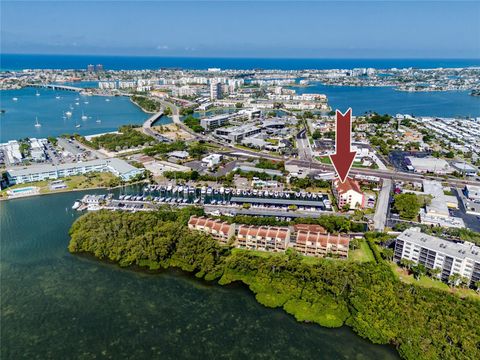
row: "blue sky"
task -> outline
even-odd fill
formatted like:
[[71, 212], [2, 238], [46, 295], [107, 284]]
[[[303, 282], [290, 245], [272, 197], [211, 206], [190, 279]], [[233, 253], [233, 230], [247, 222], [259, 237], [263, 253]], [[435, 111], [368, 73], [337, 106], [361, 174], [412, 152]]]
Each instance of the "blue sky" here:
[[480, 58], [480, 2], [438, 1], [423, 2], [403, 1], [338, 1], [334, 2], [322, 1], [303, 2], [299, 1], [242, 1], [198, 1], [194, 2], [134, 1], [97, 2], [93, 1], [34, 2], [1, 0], [1, 53], [14, 53], [126, 55], [233, 57], [392, 58]]

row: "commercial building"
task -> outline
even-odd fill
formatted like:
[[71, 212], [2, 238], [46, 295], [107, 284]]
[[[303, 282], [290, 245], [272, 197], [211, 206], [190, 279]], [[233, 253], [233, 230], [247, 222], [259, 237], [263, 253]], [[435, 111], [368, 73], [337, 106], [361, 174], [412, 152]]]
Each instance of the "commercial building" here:
[[454, 171], [446, 161], [442, 159], [435, 158], [430, 156], [421, 158], [412, 156], [408, 156], [404, 158], [408, 169], [418, 173], [426, 173], [428, 172], [438, 174], [448, 174]]
[[144, 172], [144, 170], [135, 167], [122, 160], [114, 158], [108, 159], [100, 159], [82, 162], [59, 164], [45, 164], [23, 167], [11, 168], [7, 169], [7, 177], [10, 184], [19, 184], [31, 182], [56, 179], [71, 176], [89, 173], [90, 172], [110, 172], [126, 181], [130, 180], [135, 176]]
[[202, 163], [203, 163], [208, 167], [210, 168], [216, 166], [214, 165], [218, 165], [221, 161], [223, 157], [221, 154], [211, 154], [207, 156], [203, 158], [202, 159]]
[[230, 239], [235, 235], [235, 224], [228, 224], [227, 222], [223, 222], [219, 220], [202, 217], [198, 217], [192, 216], [189, 220], [188, 224], [188, 228], [191, 230], [201, 231], [211, 235], [222, 244], [227, 244]]
[[429, 204], [425, 206], [425, 210], [420, 210], [420, 219], [422, 224], [447, 227], [463, 228], [466, 227], [462, 218], [450, 216], [448, 205], [449, 201], [449, 197], [444, 194], [443, 188], [440, 182], [431, 180], [423, 180], [423, 192], [431, 197]]
[[258, 134], [262, 132], [262, 128], [258, 126], [247, 124], [238, 126], [222, 128], [215, 130], [215, 135], [221, 137], [227, 141], [233, 143], [239, 143], [244, 139], [251, 136]]
[[343, 183], [338, 179], [333, 180], [333, 193], [336, 198], [339, 208], [343, 208], [344, 206], [348, 205], [350, 209], [354, 209], [363, 208], [365, 205], [366, 199], [364, 194], [361, 190], [358, 182], [348, 177]]
[[231, 117], [231, 114], [223, 114], [219, 115], [207, 118], [204, 118], [200, 120], [200, 125], [207, 131], [226, 125]]
[[465, 196], [470, 200], [480, 202], [480, 186], [468, 185], [466, 185], [464, 189]]
[[480, 247], [468, 242], [461, 243], [457, 243], [445, 240], [429, 235], [422, 233], [420, 228], [413, 227], [406, 230], [397, 237], [395, 245], [394, 258], [397, 261], [404, 259], [410, 260], [417, 264], [422, 264], [428, 269], [440, 269], [439, 277], [444, 281], [448, 281], [450, 275], [457, 274], [468, 279], [469, 284], [473, 284], [477, 281], [480, 281]]

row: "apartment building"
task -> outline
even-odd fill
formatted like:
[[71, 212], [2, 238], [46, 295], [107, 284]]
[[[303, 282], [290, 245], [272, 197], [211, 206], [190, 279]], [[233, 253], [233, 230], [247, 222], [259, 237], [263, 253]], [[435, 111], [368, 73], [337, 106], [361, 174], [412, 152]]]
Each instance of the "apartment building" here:
[[348, 254], [350, 239], [346, 236], [326, 234], [325, 229], [318, 225], [302, 224], [293, 225], [293, 237], [296, 241], [291, 245], [295, 249], [302, 255], [318, 257], [324, 257], [331, 254], [337, 255], [340, 257], [348, 257]]
[[406, 230], [397, 237], [395, 245], [394, 258], [397, 262], [406, 259], [410, 260], [418, 264], [422, 264], [428, 269], [433, 269], [437, 268], [441, 270], [439, 277], [444, 281], [448, 281], [449, 277], [454, 274], [458, 274], [465, 277], [469, 280], [470, 285], [480, 280], [480, 247], [469, 242], [457, 243], [445, 240], [429, 235], [422, 233], [420, 228], [413, 227]]
[[38, 181], [49, 180], [54, 180], [65, 177], [84, 174], [92, 172], [110, 172], [119, 177], [127, 181], [140, 174], [143, 173], [144, 169], [137, 168], [120, 159], [114, 158], [108, 159], [98, 159], [89, 161], [81, 162], [58, 164], [43, 164], [24, 167], [7, 168], [7, 177], [10, 184], [19, 184]]
[[343, 183], [338, 179], [334, 180], [333, 185], [333, 193], [336, 198], [338, 205], [340, 209], [347, 205], [348, 205], [350, 209], [356, 209], [365, 207], [366, 199], [364, 194], [361, 190], [358, 182], [351, 178], [347, 178]]
[[306, 256], [323, 257], [330, 255], [336, 255], [344, 258], [348, 257], [349, 244], [350, 240], [347, 236], [327, 234], [324, 228], [318, 225], [310, 224], [299, 224], [289, 227], [278, 227], [228, 224], [219, 220], [202, 217], [198, 217], [192, 216], [188, 223], [188, 228], [209, 234], [223, 244], [227, 244], [232, 237], [235, 237], [235, 243], [236, 247], [245, 249], [266, 251], [273, 252], [285, 252], [288, 248], [292, 248], [296, 250], [301, 254]]
[[229, 224], [216, 219], [212, 219], [204, 217], [197, 217], [193, 216], [189, 219], [188, 226], [189, 229], [203, 232], [209, 234], [218, 241], [223, 244], [227, 244], [230, 239], [235, 235], [235, 224]]
[[237, 242], [238, 247], [242, 248], [267, 251], [276, 252], [282, 252], [286, 250], [289, 244], [291, 233], [289, 227], [274, 227], [260, 226], [262, 227], [255, 226], [241, 225], [238, 227]]

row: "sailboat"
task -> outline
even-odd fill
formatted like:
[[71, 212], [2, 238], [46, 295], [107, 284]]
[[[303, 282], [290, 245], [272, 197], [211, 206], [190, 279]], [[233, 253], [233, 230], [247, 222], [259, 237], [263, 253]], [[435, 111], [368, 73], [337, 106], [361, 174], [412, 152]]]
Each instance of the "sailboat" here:
[[18, 98], [17, 97], [13, 97], [12, 100], [14, 101], [18, 101]]
[[38, 117], [36, 117], [36, 122], [34, 126], [37, 127], [37, 128], [42, 126], [38, 121]]
[[36, 96], [40, 96], [40, 94], [37, 89], [36, 94]]
[[67, 111], [66, 113], [65, 111], [65, 115], [68, 117], [71, 117], [72, 116], [72, 112], [71, 111]]
[[54, 97], [57, 99], [61, 99], [61, 97], [59, 96]]
[[81, 119], [83, 120], [87, 120], [89, 118], [85, 115], [84, 114], [83, 110], [82, 113]]
[[98, 119], [98, 116], [96, 122], [97, 123], [101, 123], [101, 121], [102, 120]]

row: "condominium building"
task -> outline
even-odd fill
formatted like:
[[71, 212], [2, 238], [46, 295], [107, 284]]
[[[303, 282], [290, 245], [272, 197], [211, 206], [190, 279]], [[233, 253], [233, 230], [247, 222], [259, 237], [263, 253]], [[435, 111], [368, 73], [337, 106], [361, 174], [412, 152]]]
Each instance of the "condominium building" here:
[[354, 209], [363, 208], [366, 202], [366, 198], [364, 194], [361, 190], [358, 182], [351, 178], [347, 178], [343, 183], [338, 179], [334, 180], [333, 185], [333, 193], [336, 198], [339, 208], [343, 208], [344, 206], [348, 205], [350, 209]]
[[108, 159], [100, 159], [82, 162], [58, 164], [44, 164], [25, 167], [7, 168], [7, 177], [10, 184], [19, 184], [47, 180], [54, 180], [59, 178], [83, 174], [91, 172], [110, 172], [124, 180], [129, 180], [139, 174], [143, 173], [144, 169], [137, 168], [120, 159], [114, 158]]
[[446, 282], [452, 274], [457, 274], [468, 279], [471, 285], [480, 280], [480, 247], [469, 242], [457, 243], [445, 240], [429, 235], [422, 233], [420, 228], [413, 227], [406, 230], [397, 237], [395, 245], [394, 258], [397, 262], [403, 259], [407, 259], [416, 263], [424, 265], [427, 269], [433, 269], [437, 268], [441, 270], [439, 277]]
[[327, 234], [325, 230], [320, 226], [316, 225], [301, 224], [293, 226], [293, 237], [296, 241], [292, 244], [293, 248], [303, 255], [318, 257], [323, 257], [330, 254], [334, 254], [344, 258], [348, 257], [348, 254], [350, 239], [345, 236]]
[[296, 250], [301, 254], [306, 256], [323, 257], [330, 255], [336, 255], [344, 258], [348, 257], [349, 244], [350, 240], [347, 236], [327, 234], [324, 228], [318, 225], [312, 224], [299, 224], [288, 227], [279, 227], [229, 224], [220, 220], [203, 217], [192, 216], [189, 220], [188, 227], [191, 230], [201, 231], [210, 235], [221, 243], [226, 244], [233, 238], [235, 238], [235, 246], [239, 248], [275, 252], [285, 252], [288, 248], [292, 248]]
[[201, 231], [210, 235], [221, 243], [226, 245], [230, 239], [235, 235], [235, 224], [228, 224], [227, 222], [223, 222], [219, 220], [202, 217], [198, 217], [192, 216], [189, 220], [188, 224], [188, 228], [191, 230]]
[[237, 241], [238, 247], [250, 249], [261, 250], [275, 252], [282, 252], [286, 250], [290, 241], [290, 229], [287, 227], [270, 227], [262, 226], [260, 227], [256, 226], [240, 225], [238, 228]]

